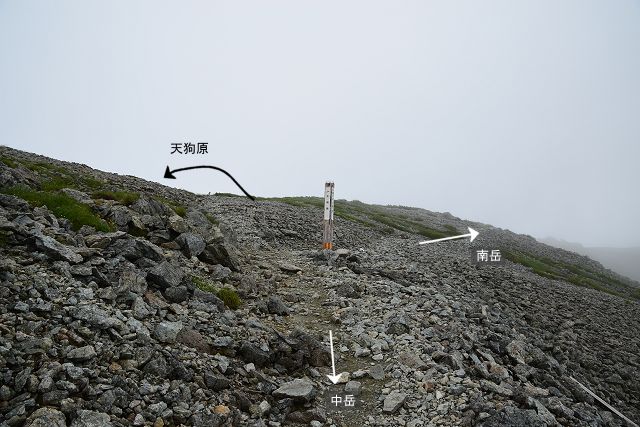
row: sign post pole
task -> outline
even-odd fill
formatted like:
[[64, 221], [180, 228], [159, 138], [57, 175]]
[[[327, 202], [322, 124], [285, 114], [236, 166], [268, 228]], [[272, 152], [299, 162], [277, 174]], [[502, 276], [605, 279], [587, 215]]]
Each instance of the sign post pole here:
[[334, 198], [334, 182], [325, 182], [324, 205], [324, 222], [323, 243], [323, 249], [332, 249], [333, 231]]

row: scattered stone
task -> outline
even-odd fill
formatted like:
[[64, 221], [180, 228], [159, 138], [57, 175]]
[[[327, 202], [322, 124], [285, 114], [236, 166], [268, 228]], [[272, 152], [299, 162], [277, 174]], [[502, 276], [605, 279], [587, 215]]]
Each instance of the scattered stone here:
[[283, 384], [273, 392], [273, 396], [277, 398], [291, 398], [295, 401], [302, 402], [309, 402], [315, 395], [315, 390], [313, 384], [309, 380], [303, 379], [297, 379]]
[[397, 390], [395, 390], [385, 397], [383, 404], [383, 412], [388, 413], [396, 413], [404, 404], [408, 395]]

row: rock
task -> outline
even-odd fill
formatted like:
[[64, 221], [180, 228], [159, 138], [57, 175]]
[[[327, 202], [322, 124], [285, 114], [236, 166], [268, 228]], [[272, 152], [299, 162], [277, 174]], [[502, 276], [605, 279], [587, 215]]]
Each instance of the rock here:
[[407, 396], [406, 394], [396, 390], [395, 390], [385, 397], [383, 404], [383, 413], [394, 413], [398, 411], [404, 404]]
[[282, 384], [280, 387], [273, 391], [272, 395], [276, 398], [290, 398], [297, 402], [309, 402], [315, 395], [315, 390], [312, 382], [306, 379], [295, 379], [295, 380]]
[[164, 255], [162, 251], [159, 247], [145, 239], [141, 238], [122, 238], [111, 242], [106, 249], [107, 252], [116, 256], [122, 256], [128, 260], [132, 261], [136, 261], [142, 258], [146, 258], [158, 262], [164, 260]]
[[336, 290], [336, 294], [342, 297], [347, 298], [360, 298], [361, 296], [361, 292], [353, 286], [352, 285], [347, 283], [342, 283], [344, 284], [339, 285], [337, 289]]
[[125, 326], [122, 321], [110, 316], [106, 311], [94, 306], [86, 306], [80, 308], [75, 311], [74, 316], [75, 318], [83, 321], [93, 326], [101, 329], [114, 328], [121, 330], [125, 329]]
[[230, 413], [231, 412], [229, 407], [224, 405], [216, 405], [214, 408], [214, 413], [217, 414], [225, 416], [228, 416]]
[[189, 293], [186, 286], [179, 286], [175, 287], [171, 287], [166, 289], [164, 293], [165, 296], [168, 301], [176, 303], [180, 303], [187, 300], [189, 296]]
[[199, 332], [193, 329], [188, 328], [184, 328], [177, 334], [176, 341], [201, 352], [208, 353], [211, 349], [204, 336]]
[[202, 253], [205, 250], [206, 244], [203, 238], [196, 234], [192, 233], [181, 233], [175, 240], [178, 244], [184, 253], [188, 257], [196, 257]]
[[172, 322], [164, 321], [157, 325], [154, 331], [154, 337], [159, 341], [165, 343], [175, 343], [179, 332], [182, 330], [183, 326], [182, 322]]
[[285, 315], [289, 315], [289, 309], [282, 301], [279, 297], [275, 296], [270, 296], [267, 302], [267, 308], [268, 312], [272, 314]]
[[225, 308], [224, 302], [213, 293], [211, 292], [203, 291], [197, 288], [195, 288], [193, 292], [193, 296], [194, 298], [207, 303], [215, 307], [216, 311], [220, 312], [224, 312]]
[[353, 395], [355, 396], [359, 396], [361, 391], [361, 383], [358, 381], [350, 380], [352, 381], [347, 382], [344, 390], [346, 395], [347, 394]]
[[147, 288], [147, 282], [145, 276], [136, 270], [129, 269], [122, 272], [119, 278], [118, 286], [117, 291], [118, 294], [124, 294], [130, 292], [140, 295], [142, 295], [146, 292]]
[[387, 335], [388, 334], [395, 335], [401, 335], [409, 332], [409, 328], [405, 323], [398, 321], [392, 321], [394, 322], [390, 322], [386, 330]]
[[231, 384], [230, 380], [223, 376], [215, 374], [209, 371], [210, 372], [205, 372], [204, 377], [205, 383], [208, 388], [215, 391], [220, 391], [229, 388]]
[[404, 365], [411, 368], [420, 370], [426, 367], [426, 363], [422, 360], [420, 356], [413, 351], [404, 351], [398, 356], [398, 360]]
[[256, 366], [261, 367], [265, 366], [270, 360], [270, 354], [260, 349], [253, 344], [247, 341], [242, 341], [239, 349], [238, 353], [242, 359], [246, 362], [254, 363]]
[[188, 231], [188, 227], [185, 221], [181, 216], [177, 215], [173, 214], [175, 215], [170, 216], [167, 221], [168, 223], [169, 229], [172, 230], [177, 233], [180, 234], [184, 233]]
[[508, 406], [501, 411], [486, 419], [482, 426], [487, 427], [516, 426], [545, 427], [548, 425], [537, 415], [536, 411], [528, 409], [521, 409]]
[[525, 345], [521, 341], [515, 340], [509, 343], [506, 347], [506, 351], [509, 356], [518, 363], [525, 364], [525, 356], [526, 358]]
[[375, 365], [369, 369], [369, 374], [373, 379], [378, 380], [382, 380], [385, 378], [385, 374], [384, 367], [381, 365]]
[[110, 422], [110, 418], [108, 414], [94, 411], [86, 410], [79, 410], [77, 418], [72, 422], [71, 427], [111, 427], [112, 423]]
[[90, 360], [98, 355], [97, 354], [93, 346], [88, 345], [82, 347], [71, 349], [67, 354], [67, 358], [71, 360], [78, 361], [86, 361]]
[[283, 271], [288, 273], [292, 273], [303, 272], [302, 268], [290, 263], [283, 262], [278, 264], [278, 267]]
[[147, 275], [147, 280], [155, 284], [161, 289], [165, 289], [171, 287], [176, 287], [180, 285], [184, 276], [183, 272], [178, 268], [174, 267], [169, 261], [163, 261], [152, 268]]
[[239, 265], [240, 267], [238, 252], [234, 246], [221, 237], [207, 243], [205, 249], [198, 257], [201, 261], [213, 264], [219, 264], [227, 267], [233, 271], [239, 271]]
[[151, 314], [149, 307], [144, 301], [142, 297], [138, 296], [134, 300], [132, 304], [132, 313], [135, 319], [143, 320]]
[[71, 248], [48, 236], [35, 234], [33, 237], [34, 244], [36, 249], [46, 254], [54, 260], [62, 260], [71, 263], [79, 263], [83, 261], [83, 257], [77, 253]]
[[26, 427], [67, 427], [66, 419], [64, 414], [56, 409], [47, 407], [42, 407], [33, 412], [27, 419], [24, 425]]

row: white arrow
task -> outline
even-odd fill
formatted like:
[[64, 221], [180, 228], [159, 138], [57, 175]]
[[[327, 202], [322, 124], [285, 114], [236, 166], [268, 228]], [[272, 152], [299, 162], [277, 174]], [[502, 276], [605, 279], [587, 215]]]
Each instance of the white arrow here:
[[332, 332], [331, 330], [329, 331], [330, 343], [331, 360], [332, 364], [332, 371], [333, 375], [327, 375], [327, 376], [331, 381], [333, 384], [337, 384], [338, 381], [341, 376], [342, 375], [336, 375], [335, 364], [334, 354], [333, 343]]
[[468, 226], [469, 233], [461, 235], [431, 240], [419, 242], [420, 245], [425, 244], [456, 239], [467, 237], [470, 237], [470, 242], [474, 242], [472, 241], [480, 234], [477, 231], [469, 227]]

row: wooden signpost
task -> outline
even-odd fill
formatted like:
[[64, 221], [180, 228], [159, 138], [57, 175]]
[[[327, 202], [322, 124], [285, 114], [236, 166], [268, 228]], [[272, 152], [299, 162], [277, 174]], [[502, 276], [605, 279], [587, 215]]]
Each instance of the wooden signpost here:
[[325, 182], [324, 205], [324, 218], [323, 249], [332, 249], [333, 231], [334, 202], [334, 182]]

